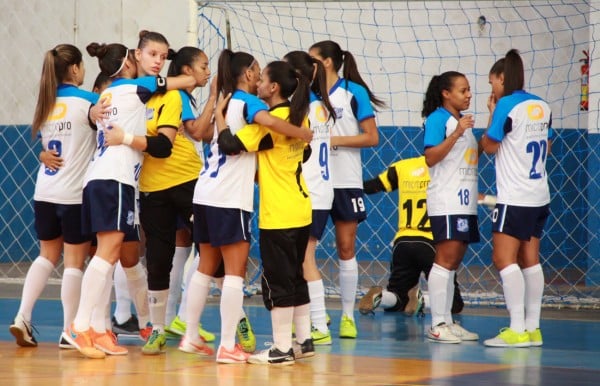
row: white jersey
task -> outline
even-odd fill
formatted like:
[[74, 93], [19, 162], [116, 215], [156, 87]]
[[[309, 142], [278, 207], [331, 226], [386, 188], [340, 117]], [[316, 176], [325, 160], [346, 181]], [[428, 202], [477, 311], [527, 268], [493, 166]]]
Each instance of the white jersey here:
[[495, 159], [497, 194], [497, 203], [529, 207], [539, 207], [550, 203], [550, 196], [546, 170], [546, 162], [549, 140], [554, 136], [551, 126], [551, 110], [547, 103], [537, 96], [519, 90], [514, 92], [510, 95], [500, 98], [493, 113], [491, 124], [486, 134], [490, 139], [501, 143]]
[[[429, 216], [460, 215], [477, 215], [478, 187], [478, 145], [471, 129], [467, 129], [454, 145], [446, 157], [435, 165], [429, 168], [430, 178], [431, 180], [427, 190], [427, 209]], [[443, 107], [439, 108], [429, 115], [425, 122], [425, 130], [424, 141], [425, 149], [439, 145], [443, 141], [455, 131], [458, 121], [450, 112]]]
[[[238, 208], [249, 212], [253, 212], [254, 190], [254, 181], [256, 170], [256, 157], [254, 153], [241, 152], [237, 155], [226, 155], [219, 150], [217, 129], [215, 125], [213, 136], [210, 145], [210, 150], [206, 156], [204, 166], [201, 171], [195, 187], [193, 203], [203, 205], [222, 208]], [[230, 100], [226, 115], [226, 122], [233, 135], [245, 125], [254, 123], [255, 115], [261, 111], [268, 111], [267, 105], [255, 96], [240, 90], [236, 90]]]
[[310, 127], [313, 132], [313, 138], [310, 144], [312, 152], [310, 158], [302, 165], [302, 171], [310, 196], [312, 203], [312, 208], [318, 210], [331, 210], [333, 199], [333, 188], [330, 164], [330, 141], [333, 119], [330, 119], [329, 114], [327, 110], [321, 101], [312, 91], [310, 94], [310, 105], [308, 117]]
[[42, 146], [44, 150], [56, 150], [65, 163], [60, 169], [53, 171], [41, 164], [38, 173], [35, 187], [34, 200], [60, 204], [81, 204], [83, 179], [95, 147], [95, 132], [90, 126], [88, 115], [90, 107], [97, 102], [98, 98], [97, 94], [82, 90], [72, 85], [61, 84], [58, 88], [56, 102], [53, 110], [40, 130]]
[[110, 122], [117, 122], [124, 132], [137, 136], [146, 136], [146, 109], [145, 104], [157, 89], [157, 78], [153, 76], [134, 79], [116, 79], [102, 94], [100, 98], [108, 98], [111, 105], [111, 110], [104, 123], [98, 123], [97, 147], [85, 178], [84, 187], [90, 180], [114, 180], [132, 186], [136, 188], [143, 160], [142, 153], [127, 145], [104, 146], [104, 130], [110, 130], [105, 126], [110, 126]]
[[[360, 134], [360, 128], [359, 124], [366, 119], [376, 117], [367, 92], [365, 88], [351, 81], [340, 78], [329, 92], [329, 99], [336, 113], [336, 120], [332, 130], [332, 136], [354, 136]], [[331, 152], [331, 165], [334, 188], [357, 188], [362, 189], [362, 173], [361, 148], [345, 147], [334, 147]]]

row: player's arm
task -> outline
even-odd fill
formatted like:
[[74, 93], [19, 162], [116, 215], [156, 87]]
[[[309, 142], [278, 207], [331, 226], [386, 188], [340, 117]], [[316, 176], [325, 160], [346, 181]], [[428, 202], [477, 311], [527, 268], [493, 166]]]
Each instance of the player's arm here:
[[481, 205], [488, 207], [490, 209], [494, 209], [496, 204], [497, 198], [495, 195], [489, 195], [481, 193], [478, 193], [478, 204]]
[[440, 143], [434, 146], [430, 146], [425, 149], [425, 158], [427, 166], [431, 167], [442, 161], [446, 157], [460, 137], [461, 137], [468, 128], [472, 128], [474, 125], [473, 115], [467, 114], [460, 118], [456, 126], [455, 130]]
[[237, 137], [232, 134], [230, 129], [226, 124], [224, 113], [224, 111], [232, 95], [230, 92], [227, 96], [219, 98], [214, 114], [215, 116], [215, 122], [218, 132], [218, 141], [219, 149], [224, 153], [230, 155], [235, 155], [246, 150], [242, 142]]
[[331, 136], [331, 146], [351, 147], [356, 148], [373, 147], [378, 145], [379, 141], [379, 135], [375, 117], [370, 117], [360, 122], [360, 127], [362, 132], [357, 135], [349, 136]]
[[167, 126], [159, 127], [157, 136], [134, 136], [133, 134], [124, 132], [122, 128], [117, 124], [113, 122], [108, 130], [104, 131], [105, 146], [127, 145], [136, 150], [146, 152], [156, 158], [166, 158], [170, 156], [173, 145], [178, 128]]
[[305, 127], [299, 127], [292, 124], [291, 123], [280, 118], [272, 115], [267, 110], [262, 110], [254, 115], [254, 122], [267, 127], [280, 134], [290, 137], [300, 139], [308, 143], [312, 140], [313, 134], [311, 130]]
[[484, 133], [481, 137], [479, 141], [479, 146], [478, 144], [479, 149], [487, 154], [495, 154], [498, 150], [500, 146], [501, 142], [498, 142], [492, 139]]
[[202, 140], [208, 142], [212, 139], [213, 133], [212, 126], [213, 120], [213, 116], [217, 100], [217, 95], [216, 84], [217, 77], [214, 77], [210, 87], [210, 94], [201, 114], [194, 120], [184, 122], [184, 127], [187, 132], [194, 140], [198, 141]]
[[372, 194], [384, 191], [389, 192], [398, 189], [398, 180], [396, 171], [395, 166], [390, 166], [386, 171], [382, 173], [377, 177], [369, 180], [363, 181], [363, 191], [367, 194]]

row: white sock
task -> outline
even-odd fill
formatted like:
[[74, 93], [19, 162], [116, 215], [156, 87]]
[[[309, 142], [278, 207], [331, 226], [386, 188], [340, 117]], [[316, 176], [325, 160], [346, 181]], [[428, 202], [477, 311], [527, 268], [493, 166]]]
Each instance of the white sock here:
[[307, 339], [311, 338], [311, 328], [310, 307], [310, 303], [308, 303], [303, 305], [294, 307], [293, 318], [293, 322], [295, 326], [296, 341], [299, 343], [303, 343]]
[[159, 331], [160, 333], [164, 333], [166, 310], [166, 303], [168, 295], [168, 289], [163, 290], [148, 290], [148, 297], [150, 320], [152, 324], [153, 330]]
[[54, 268], [54, 266], [46, 257], [38, 256], [31, 265], [26, 275], [21, 300], [20, 307], [18, 313], [21, 314], [26, 321], [31, 321], [32, 311], [36, 302], [43, 291]]
[[185, 321], [186, 319], [187, 296], [188, 292], [187, 289], [189, 285], [192, 276], [197, 270], [199, 263], [199, 256], [200, 255], [196, 254], [192, 262], [188, 268], [185, 276], [183, 285], [181, 302], [179, 308], [177, 315], [179, 316], [180, 320]]
[[347, 315], [350, 319], [354, 320], [354, 310], [358, 280], [358, 265], [355, 257], [348, 260], [339, 260], [339, 276], [342, 305], [342, 314]]
[[198, 329], [197, 327], [205, 305], [209, 291], [212, 277], [198, 271], [196, 271], [192, 276], [187, 290], [189, 290], [186, 309], [186, 338], [192, 342], [198, 342], [200, 339]]
[[391, 308], [397, 305], [397, 304], [399, 300], [396, 294], [385, 289], [383, 289], [382, 294], [380, 305], [383, 308]]
[[307, 282], [310, 300], [310, 318], [313, 324], [320, 332], [327, 333], [329, 330], [327, 324], [326, 316], [325, 293], [324, 287], [322, 279]]
[[243, 290], [244, 280], [242, 277], [231, 275], [225, 275], [222, 290], [220, 304], [221, 328], [221, 340], [220, 344], [226, 349], [230, 351], [234, 349], [236, 338], [236, 328], [240, 319], [239, 314], [243, 304]]
[[114, 316], [118, 324], [123, 324], [132, 317], [131, 308], [132, 300], [128, 288], [127, 277], [120, 261], [118, 261], [115, 268], [114, 277], [115, 298], [116, 302]]
[[527, 331], [534, 331], [539, 328], [541, 309], [542, 300], [544, 288], [544, 274], [541, 266], [539, 263], [535, 265], [524, 269], [522, 269], [525, 285], [525, 327]]
[[524, 308], [525, 288], [525, 284], [522, 272], [517, 264], [510, 264], [499, 272], [502, 280], [503, 289], [506, 305], [510, 315], [510, 328], [519, 333], [524, 332], [525, 328], [525, 313]]
[[292, 347], [292, 325], [294, 314], [294, 307], [275, 307], [271, 309], [272, 330], [273, 332], [274, 347], [285, 353]]
[[72, 324], [78, 309], [79, 302], [81, 294], [81, 288], [83, 273], [79, 268], [65, 268], [63, 274], [61, 285], [61, 301], [63, 309], [63, 331], [67, 329]]
[[175, 317], [177, 309], [177, 304], [179, 303], [182, 291], [182, 283], [185, 264], [193, 247], [189, 247], [176, 247], [173, 257], [172, 268], [170, 273], [169, 290], [169, 294], [167, 302], [166, 317], [166, 322], [168, 326], [171, 323]]
[[450, 270], [449, 273], [446, 291], [445, 297], [444, 318], [447, 325], [453, 324], [453, 320], [451, 312], [454, 296], [454, 279], [456, 274], [456, 270]]
[[102, 293], [98, 300], [98, 302], [94, 309], [92, 313], [92, 317], [90, 321], [90, 325], [93, 329], [95, 331], [99, 333], [103, 333], [107, 330], [107, 326], [111, 326], [106, 324], [106, 320], [107, 316], [106, 311], [110, 302], [111, 295], [112, 291], [113, 282], [112, 278], [113, 274], [112, 268], [111, 271], [108, 273]]
[[89, 328], [93, 310], [98, 304], [103, 292], [106, 282], [108, 279], [108, 274], [112, 272], [112, 266], [110, 263], [98, 256], [94, 256], [86, 269], [82, 279], [81, 296], [77, 313], [73, 323], [76, 331], [87, 331]]
[[144, 266], [140, 261], [135, 266], [128, 268], [124, 268], [124, 270], [127, 280], [128, 293], [130, 294], [136, 310], [139, 328], [145, 328], [150, 321], [150, 313], [148, 297], [149, 295], [146, 270]]
[[439, 265], [434, 262], [428, 278], [428, 286], [429, 298], [432, 321], [432, 326], [436, 326], [445, 321], [444, 312], [445, 314], [446, 300], [446, 296], [445, 292], [447, 291], [450, 271]]

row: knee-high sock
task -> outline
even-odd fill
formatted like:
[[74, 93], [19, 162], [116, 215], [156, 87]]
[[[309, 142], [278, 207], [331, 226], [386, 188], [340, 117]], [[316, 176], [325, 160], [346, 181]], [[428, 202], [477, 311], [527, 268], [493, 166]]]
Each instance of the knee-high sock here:
[[294, 313], [294, 307], [274, 307], [271, 311], [272, 328], [273, 334], [274, 346], [282, 352], [287, 352], [292, 346], [292, 325]]
[[315, 328], [324, 333], [328, 333], [328, 329], [326, 317], [325, 292], [322, 278], [318, 280], [307, 282], [310, 300], [310, 318]]
[[522, 269], [525, 285], [525, 328], [529, 331], [533, 331], [539, 327], [542, 301], [544, 286], [544, 274], [540, 264], [535, 265], [524, 269]]
[[116, 303], [114, 315], [117, 323], [120, 324], [124, 323], [132, 317], [131, 308], [132, 300], [128, 288], [127, 277], [120, 261], [116, 263], [114, 275], [114, 279], [115, 297]]
[[226, 349], [232, 351], [235, 345], [236, 327], [240, 319], [239, 314], [243, 304], [243, 288], [244, 280], [242, 277], [231, 275], [225, 275], [222, 288], [220, 305], [221, 327], [221, 345]]
[[173, 258], [172, 267], [170, 274], [169, 290], [169, 294], [167, 302], [166, 317], [166, 322], [168, 326], [175, 317], [177, 310], [177, 304], [179, 303], [182, 292], [182, 283], [185, 264], [193, 247], [176, 247]]
[[525, 313], [524, 309], [525, 289], [525, 284], [522, 272], [517, 264], [510, 264], [499, 272], [502, 280], [503, 289], [505, 300], [510, 316], [510, 328], [515, 331], [521, 333], [525, 330]]
[[193, 342], [198, 342], [200, 339], [198, 329], [197, 327], [205, 305], [209, 290], [212, 277], [197, 271], [192, 276], [189, 286], [186, 290], [189, 290], [186, 309], [186, 338]]
[[140, 328], [145, 328], [150, 320], [150, 313], [148, 301], [148, 295], [149, 295], [146, 270], [144, 266], [140, 261], [135, 266], [128, 268], [124, 268], [124, 270], [127, 280], [128, 291], [134, 304], [138, 318], [138, 323]]
[[168, 289], [163, 290], [147, 290], [150, 319], [153, 329], [158, 331], [163, 334], [165, 330], [166, 304], [168, 293]]
[[199, 256], [197, 253], [185, 274], [185, 275], [181, 301], [177, 315], [179, 316], [180, 320], [185, 321], [186, 319], [187, 296], [188, 292], [187, 289], [189, 285], [191, 278], [197, 270], [199, 263]]
[[22, 315], [25, 320], [30, 321], [34, 305], [43, 291], [54, 268], [54, 266], [46, 257], [38, 256], [31, 265], [26, 276], [22, 293], [21, 302], [18, 313]]
[[98, 302], [94, 309], [92, 313], [92, 317], [90, 322], [90, 326], [98, 333], [103, 333], [109, 328], [110, 324], [106, 325], [107, 313], [107, 309], [109, 309], [109, 305], [111, 297], [113, 282], [112, 278], [113, 276], [112, 268], [111, 271], [108, 273], [102, 293], [98, 300]]
[[90, 262], [84, 274], [82, 279], [81, 296], [77, 313], [73, 323], [76, 331], [87, 331], [89, 328], [93, 310], [98, 304], [103, 292], [109, 273], [112, 273], [112, 265], [98, 256], [94, 256]]
[[294, 307], [293, 320], [295, 327], [296, 341], [299, 343], [303, 343], [307, 339], [311, 338], [311, 328], [310, 307], [310, 303]]
[[451, 312], [454, 296], [454, 278], [456, 274], [456, 270], [450, 270], [449, 272], [446, 292], [446, 296], [444, 310], [444, 318], [445, 322], [449, 325], [453, 323], [453, 320]]
[[346, 315], [353, 320], [354, 318], [354, 310], [358, 280], [358, 265], [355, 257], [348, 260], [340, 260], [339, 263], [340, 268], [339, 275], [342, 305], [342, 313]]
[[450, 275], [450, 271], [439, 265], [434, 262], [428, 278], [428, 286], [429, 298], [432, 321], [432, 326], [435, 326], [445, 321], [446, 293], [448, 287], [448, 283]]
[[61, 286], [61, 299], [63, 310], [63, 330], [65, 330], [73, 323], [78, 307], [81, 294], [81, 288], [83, 273], [79, 268], [65, 268], [63, 274]]

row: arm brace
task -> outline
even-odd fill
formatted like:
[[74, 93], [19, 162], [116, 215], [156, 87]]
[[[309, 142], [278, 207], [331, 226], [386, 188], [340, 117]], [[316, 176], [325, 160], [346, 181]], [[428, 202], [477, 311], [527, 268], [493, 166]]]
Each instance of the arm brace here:
[[161, 133], [156, 136], [146, 136], [147, 142], [147, 146], [145, 151], [152, 156], [156, 158], [166, 158], [170, 156], [173, 145], [167, 136]]

